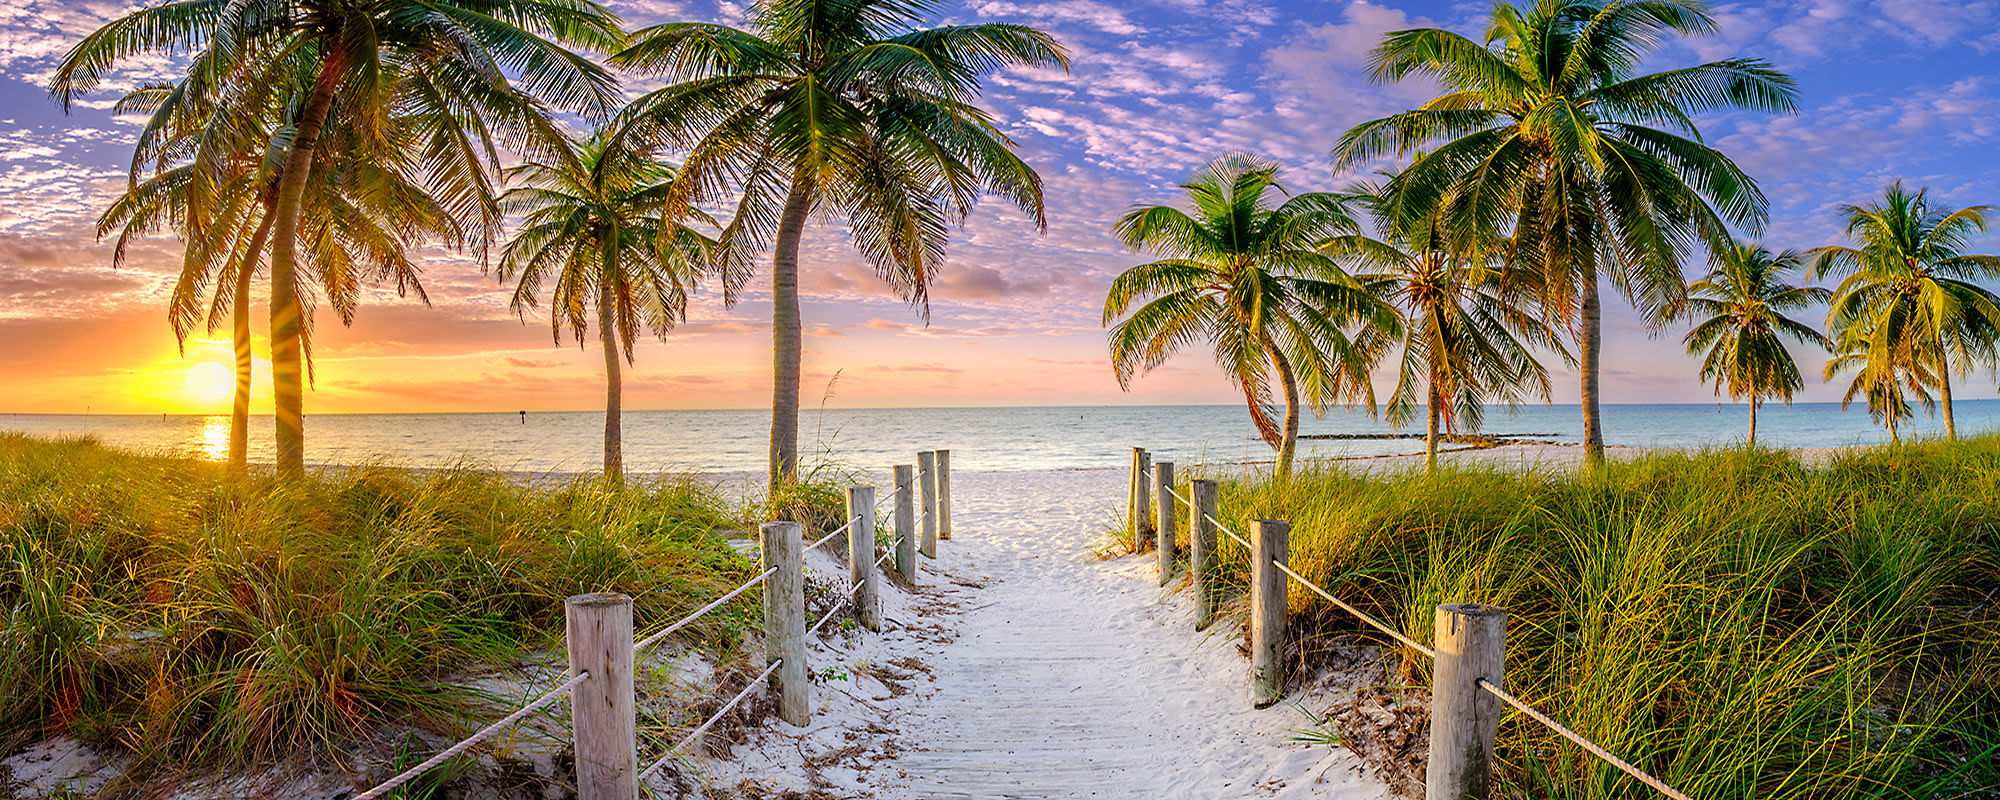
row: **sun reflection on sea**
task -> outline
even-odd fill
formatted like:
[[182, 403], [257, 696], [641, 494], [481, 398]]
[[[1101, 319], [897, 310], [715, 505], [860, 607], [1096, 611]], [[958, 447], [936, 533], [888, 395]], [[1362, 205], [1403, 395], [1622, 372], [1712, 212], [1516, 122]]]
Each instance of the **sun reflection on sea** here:
[[197, 454], [205, 458], [217, 461], [225, 460], [228, 456], [228, 444], [230, 425], [230, 418], [220, 416], [209, 416], [205, 420], [196, 448]]

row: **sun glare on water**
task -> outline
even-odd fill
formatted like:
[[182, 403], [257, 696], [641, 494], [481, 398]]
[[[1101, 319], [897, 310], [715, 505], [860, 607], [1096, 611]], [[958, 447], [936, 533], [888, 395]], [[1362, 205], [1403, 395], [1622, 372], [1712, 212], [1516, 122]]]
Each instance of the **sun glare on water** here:
[[218, 400], [230, 397], [234, 390], [234, 377], [230, 369], [222, 364], [210, 361], [199, 364], [189, 370], [186, 380], [186, 388], [189, 395], [200, 400]]

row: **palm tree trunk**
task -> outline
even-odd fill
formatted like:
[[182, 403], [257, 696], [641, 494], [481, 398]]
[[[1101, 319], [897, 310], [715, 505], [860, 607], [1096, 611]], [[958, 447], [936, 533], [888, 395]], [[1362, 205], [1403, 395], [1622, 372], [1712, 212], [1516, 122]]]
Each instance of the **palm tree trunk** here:
[[1436, 387], [1434, 372], [1428, 393], [1428, 402], [1426, 446], [1426, 473], [1434, 473], [1436, 469], [1439, 440], [1442, 398]]
[[604, 241], [604, 273], [599, 279], [598, 321], [606, 372], [606, 409], [604, 435], [603, 474], [610, 480], [622, 482], [622, 381], [618, 331], [615, 325], [615, 245]]
[[271, 341], [274, 384], [277, 474], [284, 479], [296, 479], [304, 474], [303, 389], [303, 307], [297, 294], [296, 251], [299, 237], [298, 222], [313, 154], [332, 105], [345, 64], [337, 50], [324, 61], [302, 113], [278, 183], [271, 264]]
[[1957, 441], [1951, 384], [1951, 375], [1947, 356], [1940, 352], [1938, 359], [1938, 372], [1940, 380], [1941, 407], [1947, 438], [1951, 441]]
[[1289, 479], [1293, 468], [1299, 424], [1299, 392], [1292, 366], [1276, 348], [1267, 341], [1266, 350], [1279, 374], [1285, 398], [1286, 410], [1278, 454], [1277, 474], [1280, 479]]
[[230, 472], [240, 477], [247, 475], [247, 439], [249, 407], [251, 400], [254, 361], [253, 357], [249, 297], [254, 277], [273, 224], [270, 205], [266, 204], [265, 213], [242, 259], [232, 303], [233, 339], [235, 362], [235, 380], [228, 450]]
[[798, 257], [803, 231], [812, 206], [813, 182], [809, 176], [798, 176], [795, 180], [784, 207], [777, 232], [773, 260], [773, 400], [769, 455], [769, 494], [775, 498], [782, 488], [796, 479], [798, 462], [798, 421], [802, 350], [802, 327], [798, 291]]
[[1580, 337], [1580, 382], [1583, 419], [1583, 436], [1587, 466], [1595, 467], [1604, 462], [1604, 445], [1599, 411], [1601, 354], [1602, 337], [1601, 328], [1601, 304], [1595, 260], [1585, 259], [1582, 265], [1579, 311]]
[[1747, 445], [1754, 450], [1756, 444], [1757, 419], [1758, 413], [1761, 402], [1760, 398], [1753, 396], [1750, 402], [1750, 408], [1748, 438]]

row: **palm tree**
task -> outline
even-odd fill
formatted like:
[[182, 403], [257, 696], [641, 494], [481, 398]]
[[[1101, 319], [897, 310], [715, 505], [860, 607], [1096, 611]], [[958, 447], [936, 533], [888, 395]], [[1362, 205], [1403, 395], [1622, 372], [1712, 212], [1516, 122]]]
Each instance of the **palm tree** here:
[[1347, 132], [1332, 152], [1337, 169], [1434, 145], [1434, 153], [1402, 173], [1389, 188], [1419, 214], [1438, 207], [1460, 246], [1474, 246], [1512, 225], [1505, 258], [1510, 267], [1535, 262], [1548, 280], [1542, 306], [1569, 321], [1579, 344], [1584, 441], [1590, 464], [1603, 462], [1603, 437], [1598, 408], [1602, 342], [1599, 279], [1608, 277], [1616, 291], [1643, 311], [1671, 311], [1685, 290], [1678, 264], [1696, 245], [1726, 246], [1731, 223], [1754, 231], [1766, 220], [1767, 202], [1753, 182], [1724, 155], [1701, 142], [1691, 118], [1707, 111], [1738, 108], [1791, 113], [1797, 105], [1794, 81], [1759, 59], [1731, 59], [1640, 75], [1637, 68], [1672, 37], [1712, 35], [1717, 24], [1701, 0], [1536, 0], [1519, 5], [1497, 4], [1490, 10], [1484, 44], [1441, 28], [1391, 32], [1371, 56], [1374, 80], [1387, 83], [1415, 75], [1436, 80], [1446, 91], [1418, 109], [1364, 123]]
[[1810, 326], [1788, 318], [1782, 312], [1825, 302], [1832, 294], [1823, 288], [1793, 286], [1784, 281], [1786, 274], [1804, 269], [1803, 255], [1789, 249], [1775, 255], [1760, 245], [1739, 241], [1712, 260], [1712, 269], [1704, 278], [1688, 285], [1689, 298], [1680, 313], [1699, 320], [1683, 339], [1689, 354], [1703, 357], [1701, 379], [1713, 382], [1718, 396], [1726, 390], [1732, 400], [1748, 400], [1751, 408], [1747, 444], [1755, 447], [1758, 409], [1767, 397], [1790, 403], [1795, 392], [1804, 388], [1796, 362], [1779, 335], [1831, 351], [1833, 343]]
[[[285, 115], [297, 109], [283, 94], [270, 95], [274, 105], [259, 112], [237, 107], [228, 126], [214, 125], [215, 110], [192, 101], [180, 86], [142, 87], [119, 102], [117, 111], [150, 113], [147, 142], [138, 152], [181, 153], [220, 152], [221, 157], [188, 157], [140, 181], [145, 157], [135, 158], [133, 177], [127, 191], [99, 218], [99, 237], [118, 231], [113, 266], [123, 263], [130, 241], [170, 224], [184, 243], [182, 269], [176, 281], [167, 316], [180, 342], [205, 321], [209, 331], [231, 320], [236, 377], [229, 448], [229, 464], [240, 474], [247, 470], [247, 421], [252, 372], [249, 308], [252, 280], [261, 267], [272, 228], [276, 182], [267, 153]], [[454, 215], [397, 171], [374, 163], [350, 126], [334, 126], [323, 135], [305, 197], [305, 249], [297, 294], [308, 309], [301, 332], [302, 355], [310, 367], [313, 286], [332, 304], [343, 324], [352, 324], [361, 278], [393, 282], [400, 292], [426, 299], [408, 249], [420, 240], [461, 240], [466, 235]], [[270, 122], [253, 123], [256, 112], [267, 116]]]
[[1853, 370], [1855, 374], [1843, 396], [1842, 411], [1846, 410], [1858, 396], [1864, 398], [1871, 418], [1887, 427], [1894, 441], [1900, 442], [1899, 430], [1901, 423], [1913, 415], [1908, 395], [1915, 395], [1927, 411], [1935, 408], [1935, 399], [1929, 390], [1938, 384], [1938, 375], [1931, 370], [1939, 359], [1924, 356], [1906, 347], [1889, 347], [1886, 354], [1865, 336], [1841, 337], [1823, 372], [1823, 379], [1830, 381], [1843, 372]]
[[[229, 127], [239, 111], [269, 108], [275, 95], [295, 105], [276, 141], [269, 273], [278, 470], [289, 478], [303, 473], [304, 350], [308, 311], [300, 292], [300, 250], [315, 249], [338, 265], [338, 237], [315, 239], [305, 211], [313, 167], [335, 126], [352, 131], [339, 146], [363, 148], [350, 156], [352, 163], [409, 174], [458, 218], [475, 221], [471, 240], [447, 243], [481, 249], [500, 225], [491, 183], [501, 145], [534, 153], [555, 139], [543, 105], [602, 116], [615, 98], [614, 82], [602, 68], [564, 48], [566, 44], [610, 51], [624, 42], [613, 16], [591, 0], [385, 0], [362, 4], [323, 0], [169, 0], [115, 20], [86, 37], [66, 55], [51, 79], [50, 90], [66, 108], [123, 61], [192, 52], [185, 90], [213, 112], [212, 125]], [[196, 156], [226, 157], [227, 151]]]
[[1973, 282], [2000, 277], [2000, 256], [1966, 254], [1973, 238], [1986, 232], [1993, 207], [1981, 205], [1954, 210], [1931, 205], [1927, 188], [1911, 193], [1898, 181], [1888, 186], [1881, 201], [1861, 206], [1843, 205], [1839, 211], [1846, 221], [1846, 233], [1859, 247], [1831, 246], [1814, 249], [1813, 276], [1845, 275], [1833, 293], [1827, 324], [1847, 355], [1858, 355], [1863, 342], [1873, 370], [1888, 371], [1887, 361], [1906, 356], [1924, 358], [1919, 371], [1934, 378], [1948, 439], [1956, 439], [1950, 380], [1952, 372], [1967, 373], [1976, 364], [1993, 364], [1996, 336], [2000, 334], [2000, 297]]
[[798, 293], [799, 247], [808, 216], [844, 217], [852, 243], [904, 300], [921, 305], [944, 259], [950, 224], [964, 219], [983, 192], [1001, 195], [1046, 227], [1041, 178], [1012, 152], [1012, 144], [977, 105], [981, 74], [1009, 66], [1068, 65], [1066, 50], [1043, 31], [1008, 23], [916, 28], [943, 8], [941, 0], [763, 0], [751, 8], [749, 30], [699, 23], [670, 23], [639, 31], [636, 44], [613, 58], [615, 64], [664, 77], [673, 83], [633, 103], [634, 135], [689, 151], [666, 207], [670, 219], [696, 204], [734, 200], [735, 216], [719, 238], [728, 299], [745, 278], [751, 253], [772, 244], [774, 383], [768, 474], [773, 492], [796, 477], [802, 334]]
[[1441, 424], [1447, 432], [1480, 429], [1487, 402], [1502, 401], [1512, 404], [1529, 394], [1549, 398], [1549, 376], [1532, 349], [1549, 349], [1570, 360], [1559, 338], [1531, 303], [1542, 291], [1532, 263], [1510, 272], [1499, 268], [1496, 245], [1466, 249], [1454, 247], [1446, 235], [1443, 221], [1434, 214], [1407, 217], [1383, 184], [1361, 183], [1352, 194], [1373, 212], [1381, 239], [1355, 234], [1335, 238], [1324, 250], [1382, 271], [1355, 275], [1372, 292], [1401, 311], [1405, 319], [1398, 384], [1387, 406], [1387, 417], [1398, 427], [1416, 417], [1420, 393], [1426, 414], [1426, 471], [1435, 471]]
[[674, 325], [685, 318], [687, 298], [700, 277], [712, 241], [684, 225], [667, 221], [660, 212], [673, 177], [671, 168], [642, 154], [627, 151], [608, 129], [576, 145], [570, 157], [528, 162], [509, 171], [522, 184], [502, 195], [502, 208], [521, 217], [520, 229], [503, 252], [498, 268], [499, 280], [517, 282], [510, 306], [525, 318], [544, 282], [554, 280], [549, 323], [558, 345], [566, 326], [580, 345], [589, 326], [589, 311], [594, 305], [606, 370], [607, 394], [603, 467], [605, 476], [622, 481], [622, 387], [619, 353], [631, 364], [642, 324], [663, 340]]
[[[1208, 163], [1182, 184], [1193, 213], [1170, 206], [1136, 207], [1116, 223], [1117, 236], [1130, 247], [1154, 251], [1164, 258], [1130, 268], [1113, 280], [1103, 309], [1114, 369], [1122, 388], [1200, 338], [1209, 341], [1217, 363], [1246, 399], [1252, 420], [1265, 442], [1277, 451], [1277, 475], [1289, 476], [1295, 456], [1301, 398], [1320, 414], [1334, 401], [1376, 403], [1368, 372], [1383, 344], [1402, 332], [1395, 311], [1372, 295], [1319, 249], [1358, 229], [1342, 198], [1326, 192], [1286, 196], [1275, 161], [1235, 154]], [[1271, 382], [1275, 375], [1285, 405], [1282, 424], [1271, 420]], [[1151, 298], [1127, 316], [1128, 308], [1139, 298]], [[1359, 335], [1349, 336], [1343, 328], [1364, 325]]]

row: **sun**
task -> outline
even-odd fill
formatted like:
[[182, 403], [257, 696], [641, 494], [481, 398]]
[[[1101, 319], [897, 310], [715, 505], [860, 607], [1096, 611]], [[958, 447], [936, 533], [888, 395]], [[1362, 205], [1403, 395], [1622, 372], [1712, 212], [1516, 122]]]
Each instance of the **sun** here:
[[223, 364], [211, 361], [196, 365], [188, 371], [186, 379], [186, 388], [189, 395], [201, 400], [213, 401], [228, 398], [233, 394], [235, 381], [232, 371]]

